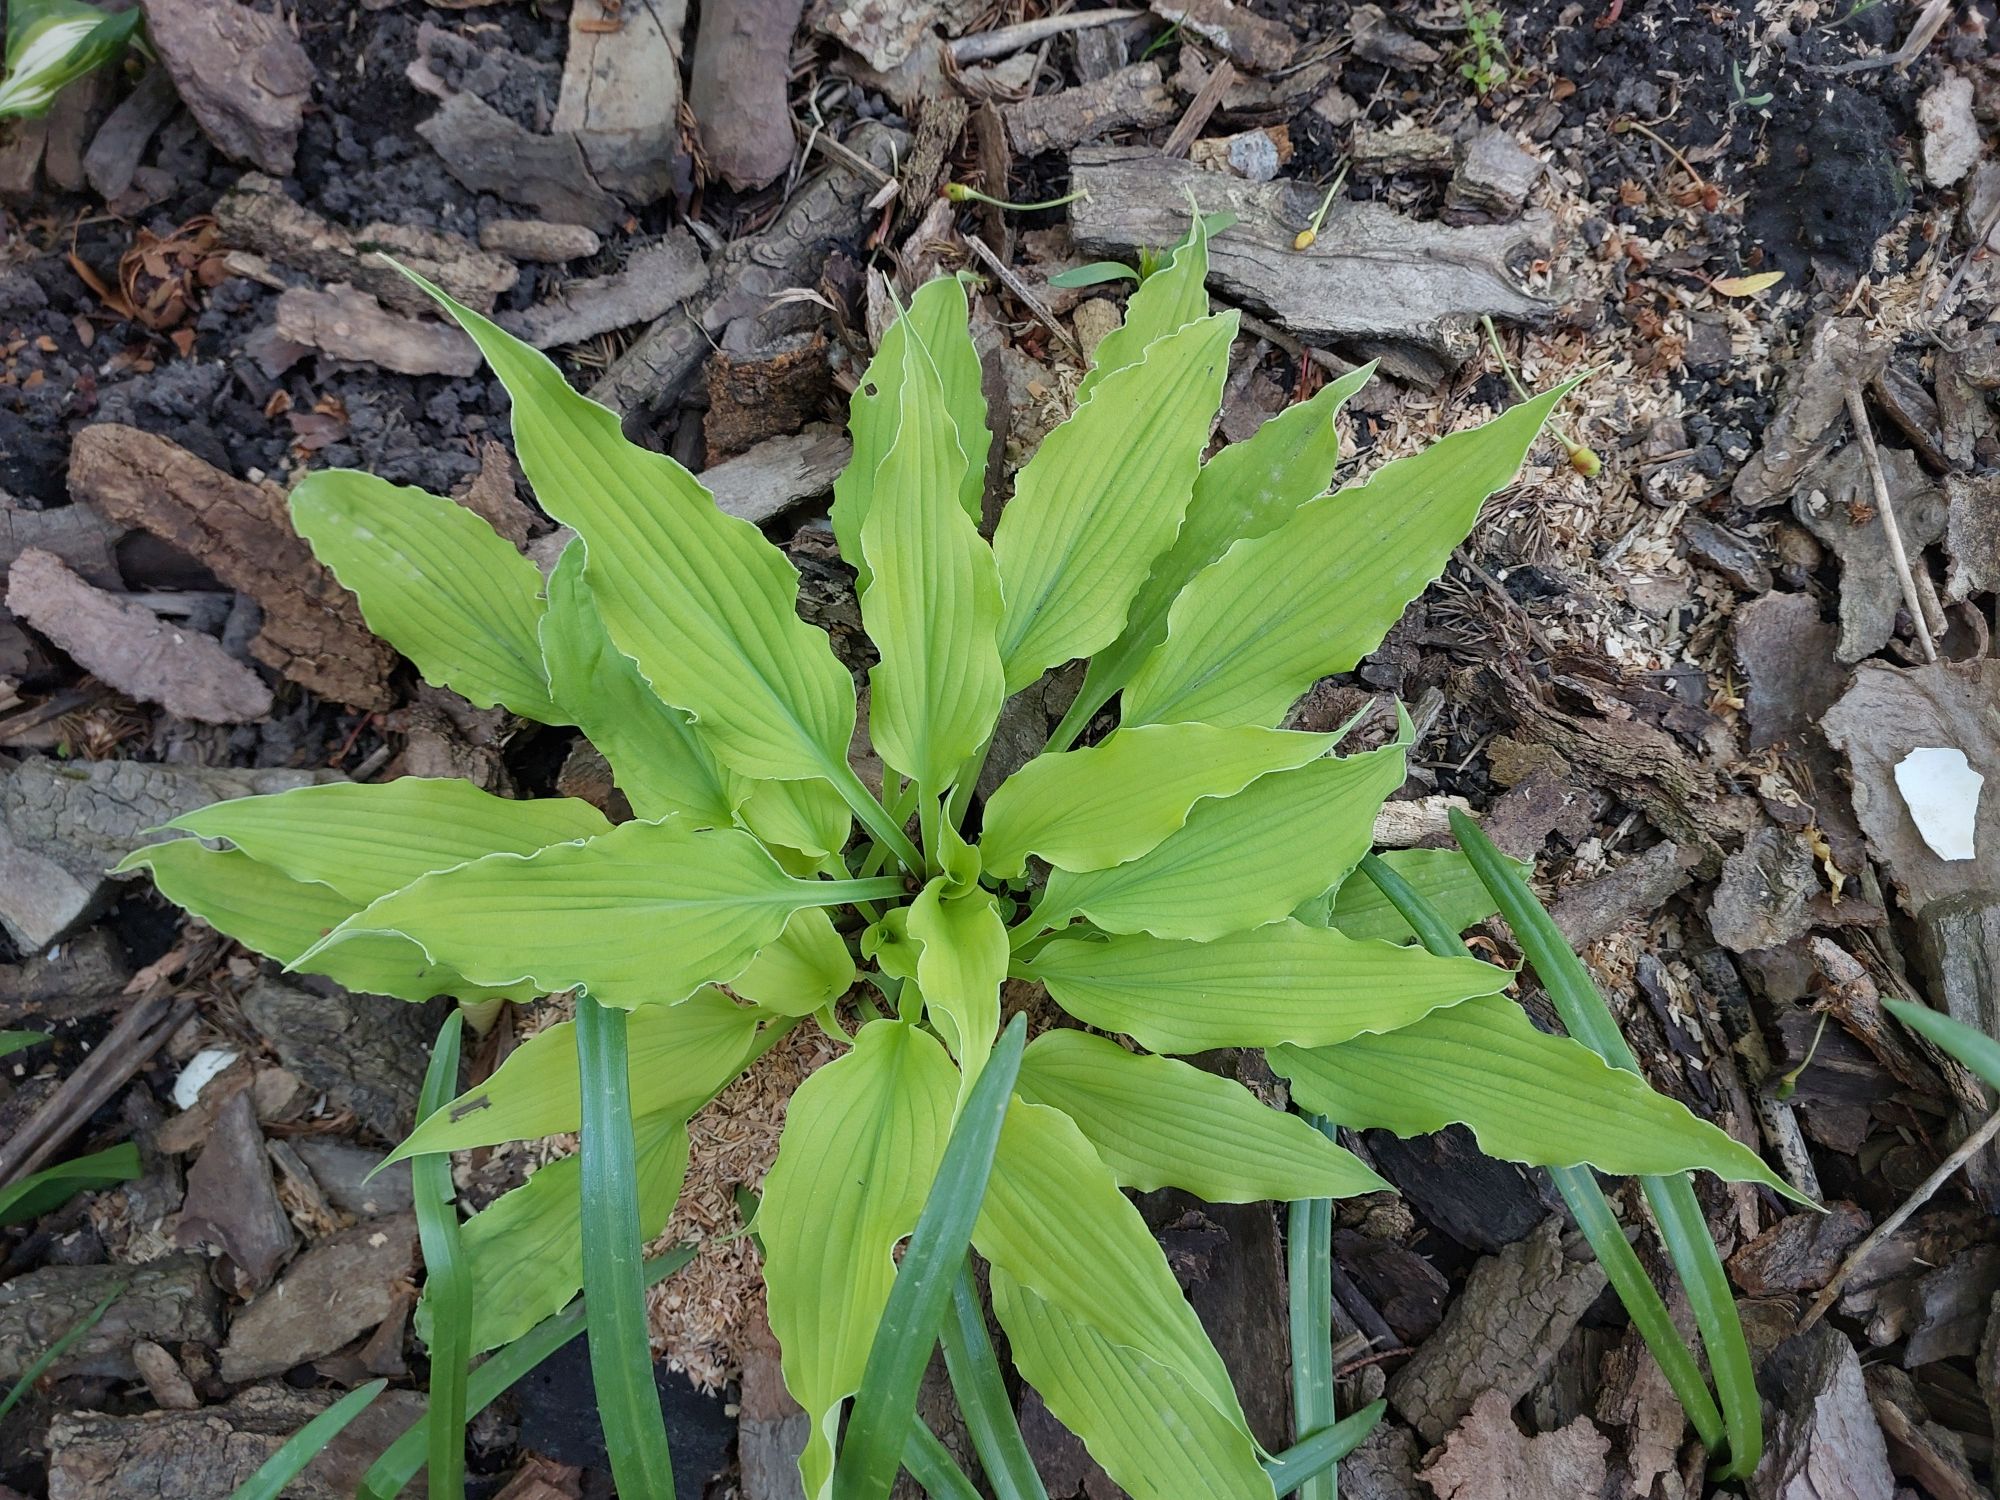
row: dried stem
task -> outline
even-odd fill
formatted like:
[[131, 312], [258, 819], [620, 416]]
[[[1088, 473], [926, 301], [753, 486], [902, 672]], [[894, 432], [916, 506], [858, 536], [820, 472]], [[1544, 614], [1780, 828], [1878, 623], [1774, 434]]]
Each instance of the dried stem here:
[[1916, 630], [1918, 640], [1927, 662], [1936, 663], [1935, 637], [1943, 633], [1944, 621], [1933, 590], [1928, 600], [1921, 589], [1907, 553], [1860, 386], [1850, 382], [1846, 395], [1846, 404], [1874, 491], [1877, 509], [1883, 522], [1891, 558]]

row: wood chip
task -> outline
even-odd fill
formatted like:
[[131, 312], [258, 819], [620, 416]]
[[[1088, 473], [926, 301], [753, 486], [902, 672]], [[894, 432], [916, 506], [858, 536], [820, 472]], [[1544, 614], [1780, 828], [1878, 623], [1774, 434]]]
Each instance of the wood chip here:
[[54, 642], [98, 679], [142, 701], [156, 702], [178, 717], [212, 723], [246, 723], [262, 718], [271, 709], [272, 693], [257, 673], [234, 658], [213, 637], [170, 625], [145, 607], [90, 585], [53, 553], [31, 548], [17, 557], [8, 573], [6, 604], [14, 614]]
[[301, 685], [353, 707], [382, 710], [392, 703], [387, 681], [395, 654], [369, 632], [357, 605], [290, 526], [284, 495], [274, 486], [246, 483], [217, 469], [163, 437], [116, 424], [100, 423], [81, 429], [73, 443], [68, 478], [71, 494], [121, 524], [143, 528], [205, 563], [231, 587], [251, 596], [263, 610], [263, 624], [251, 647], [253, 655]]
[[1149, 7], [1157, 16], [1214, 45], [1233, 61], [1256, 72], [1275, 72], [1291, 62], [1298, 46], [1290, 28], [1277, 21], [1267, 19], [1230, 0], [1149, 0]]
[[541, 350], [576, 343], [640, 323], [649, 323], [703, 288], [708, 272], [692, 235], [678, 227], [658, 242], [634, 252], [620, 271], [566, 285], [549, 298], [522, 312], [504, 316], [500, 321], [519, 337]]
[[1167, 89], [1158, 63], [1150, 60], [1131, 65], [1094, 82], [1031, 98], [1002, 108], [1009, 141], [1015, 152], [1029, 156], [1070, 148], [1121, 129], [1154, 127], [1173, 121], [1180, 108]]
[[410, 318], [385, 309], [372, 295], [346, 283], [335, 283], [322, 290], [290, 288], [278, 298], [275, 315], [279, 336], [341, 359], [365, 363], [409, 375], [471, 376], [480, 366], [482, 357], [472, 339], [454, 324]]
[[175, 1230], [175, 1243], [188, 1248], [205, 1247], [226, 1257], [233, 1290], [241, 1297], [263, 1291], [292, 1252], [296, 1240], [291, 1223], [279, 1201], [248, 1089], [233, 1094], [216, 1116], [201, 1154], [188, 1174], [186, 1202]]
[[147, 35], [182, 99], [210, 139], [231, 159], [250, 162], [281, 177], [291, 172], [304, 109], [310, 101], [316, 74], [286, 18], [231, 0], [142, 0]]
[[531, 208], [549, 220], [583, 225], [605, 234], [622, 222], [624, 210], [618, 199], [597, 181], [576, 135], [532, 133], [470, 92], [450, 93], [438, 111], [417, 126], [417, 133], [434, 148], [454, 178], [475, 192], [488, 192]]
[[1870, 1405], [1858, 1356], [1843, 1334], [1823, 1324], [1778, 1346], [1761, 1371], [1760, 1387], [1778, 1394], [1779, 1407], [1762, 1460], [1751, 1482], [1753, 1492], [1778, 1500], [1892, 1500], [1897, 1486], [1889, 1467], [1885, 1440]]
[[597, 183], [639, 205], [652, 202], [672, 191], [679, 145], [681, 38], [686, 19], [686, 0], [573, 0], [569, 13], [569, 35], [559, 99], [550, 124], [551, 132], [575, 137]]
[[537, 220], [497, 219], [482, 224], [479, 231], [480, 248], [515, 259], [554, 264], [596, 255], [603, 242], [596, 232], [582, 225], [555, 223]]
[[1554, 1432], [1527, 1437], [1514, 1425], [1509, 1398], [1490, 1390], [1481, 1395], [1464, 1421], [1446, 1439], [1443, 1449], [1421, 1473], [1441, 1500], [1511, 1500], [1524, 1496], [1592, 1496], [1604, 1491], [1610, 1442], [1585, 1416]]
[[688, 99], [708, 169], [739, 191], [766, 186], [789, 169], [797, 149], [787, 91], [792, 43], [804, 8], [803, 0], [739, 0], [724, 13], [726, 24], [710, 21], [697, 29]]
[[773, 438], [726, 462], [706, 470], [700, 477], [724, 512], [762, 525], [796, 505], [831, 493], [833, 482], [845, 467], [852, 451], [847, 434], [829, 424], [816, 424], [795, 435]]

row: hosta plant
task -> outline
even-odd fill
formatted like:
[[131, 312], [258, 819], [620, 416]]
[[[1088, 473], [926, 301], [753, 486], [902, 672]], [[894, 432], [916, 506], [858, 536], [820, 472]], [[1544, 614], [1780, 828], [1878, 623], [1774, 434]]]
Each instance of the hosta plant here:
[[[954, 1122], [999, 1035], [1003, 981], [1033, 981], [1080, 1025], [1046, 1030], [1026, 1046], [971, 1239], [1020, 1373], [1133, 1496], [1270, 1496], [1274, 1491], [1228, 1375], [1126, 1191], [1175, 1186], [1213, 1201], [1341, 1198], [1385, 1185], [1329, 1136], [1181, 1057], [1217, 1048], [1261, 1048], [1304, 1105], [1341, 1125], [1420, 1133], [1463, 1121], [1488, 1151], [1517, 1161], [1657, 1175], [1694, 1167], [1778, 1186], [1753, 1153], [1573, 1040], [1539, 1031], [1505, 991], [1512, 974], [1468, 957], [1430, 954], [1372, 884], [1353, 880], [1381, 803], [1404, 782], [1408, 721], [1387, 745], [1343, 753], [1342, 736], [1277, 727], [1315, 679], [1356, 666], [1467, 535], [1486, 496], [1511, 481], [1559, 391], [1333, 491], [1336, 412], [1368, 372], [1342, 379], [1208, 456], [1237, 319], [1208, 311], [1205, 232], [1199, 222], [1099, 348], [1072, 415], [1024, 463], [990, 542], [978, 526], [991, 439], [961, 283], [924, 284], [887, 332], [852, 401], [853, 450], [831, 516], [878, 660], [866, 675], [867, 759], [855, 753], [858, 687], [821, 632], [798, 617], [794, 567], [755, 527], [721, 513], [693, 474], [623, 437], [616, 416], [575, 393], [546, 358], [437, 292], [508, 388], [519, 460], [545, 511], [576, 532], [548, 578], [460, 505], [355, 472], [317, 472], [293, 491], [294, 522], [380, 631], [434, 683], [540, 723], [577, 726], [606, 757], [636, 816], [616, 826], [581, 800], [505, 800], [450, 780], [324, 786], [202, 808], [132, 858], [185, 908], [286, 966], [403, 1000], [578, 995], [578, 1020], [542, 1029], [483, 1085], [427, 1118], [398, 1154], [438, 1153], [585, 1127], [583, 1155], [552, 1163], [466, 1223], [476, 1354], [556, 1311], [591, 1277], [592, 1133], [619, 1116], [604, 1040], [622, 1026], [638, 1233], [660, 1230], [686, 1168], [686, 1121], [790, 1028], [810, 1019], [845, 1048], [796, 1092], [755, 1221], [786, 1382], [812, 1419], [801, 1467], [809, 1497], [832, 1492], [840, 1426]], [[1083, 658], [1082, 693], [1050, 743], [981, 802], [973, 793], [1010, 697]], [[1461, 928], [1492, 907], [1458, 853], [1409, 852], [1387, 861]]]
[[138, 7], [111, 13], [78, 0], [11, 0], [7, 8], [4, 79], [0, 79], [0, 118], [37, 116], [46, 112], [64, 87], [118, 56], [138, 36], [143, 14]]

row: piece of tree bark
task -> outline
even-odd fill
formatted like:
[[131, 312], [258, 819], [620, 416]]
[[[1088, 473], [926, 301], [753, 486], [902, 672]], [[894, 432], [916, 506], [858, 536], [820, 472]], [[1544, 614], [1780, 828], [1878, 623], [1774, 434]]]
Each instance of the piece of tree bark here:
[[50, 1370], [53, 1376], [90, 1375], [118, 1379], [139, 1378], [129, 1352], [134, 1339], [147, 1338], [167, 1343], [212, 1343], [218, 1336], [218, 1294], [199, 1255], [172, 1255], [136, 1266], [44, 1266], [0, 1284], [0, 1383], [11, 1384], [62, 1335], [72, 1329], [121, 1280], [127, 1286], [94, 1327], [73, 1344]]
[[384, 258], [390, 255], [475, 310], [490, 313], [499, 295], [515, 286], [519, 270], [502, 255], [487, 252], [454, 234], [374, 221], [352, 231], [291, 200], [277, 180], [259, 173], [245, 173], [215, 205], [217, 224], [225, 244], [252, 251], [313, 277], [318, 283], [350, 282], [396, 310], [414, 314], [437, 311], [435, 302]]
[[301, 685], [356, 708], [384, 709], [393, 701], [387, 682], [395, 653], [370, 633], [354, 600], [291, 527], [284, 496], [275, 486], [251, 484], [224, 473], [161, 436], [104, 422], [79, 431], [72, 449], [68, 480], [73, 499], [91, 504], [116, 522], [146, 529], [189, 555], [202, 558], [224, 583], [254, 598], [263, 611], [263, 624], [251, 647], [253, 655]]
[[125, 529], [113, 525], [87, 506], [64, 505], [49, 509], [34, 509], [0, 490], [0, 574], [4, 574], [21, 554], [31, 548], [54, 554], [78, 574], [97, 587], [115, 589], [123, 586], [113, 549]]
[[1176, 118], [1180, 107], [1166, 87], [1158, 63], [1148, 60], [1126, 67], [1099, 80], [1005, 106], [1002, 111], [1012, 149], [1023, 156], [1068, 149], [1124, 128], [1163, 126]]
[[1445, 360], [1458, 361], [1474, 352], [1478, 316], [1529, 322], [1552, 314], [1557, 303], [1526, 288], [1509, 267], [1524, 252], [1546, 253], [1546, 220], [1530, 217], [1516, 225], [1452, 227], [1412, 221], [1377, 203], [1336, 202], [1308, 250], [1296, 250], [1295, 239], [1320, 204], [1308, 184], [1285, 180], [1260, 184], [1207, 172], [1141, 147], [1083, 146], [1071, 154], [1072, 185], [1090, 195], [1071, 206], [1071, 226], [1078, 248], [1086, 254], [1129, 255], [1140, 247], [1175, 243], [1186, 231], [1186, 192], [1198, 194], [1204, 212], [1233, 211], [1239, 221], [1211, 246], [1210, 281], [1223, 294], [1271, 317], [1304, 342], [1360, 339], [1401, 341]]
[[274, 314], [279, 336], [341, 359], [363, 362], [403, 374], [468, 377], [478, 369], [482, 358], [473, 340], [454, 324], [412, 318], [387, 310], [371, 294], [346, 283], [334, 283], [322, 290], [290, 288], [279, 296]]
[[1564, 1243], [1560, 1220], [1551, 1218], [1527, 1238], [1476, 1264], [1438, 1330], [1389, 1381], [1389, 1401], [1429, 1442], [1439, 1442], [1472, 1411], [1476, 1399], [1484, 1392], [1497, 1391], [1509, 1406], [1529, 1390], [1562, 1349], [1570, 1334], [1607, 1283], [1604, 1272], [1585, 1247], [1576, 1246], [1581, 1259], [1572, 1259]]
[[396, 1283], [414, 1274], [417, 1236], [413, 1214], [365, 1222], [319, 1241], [296, 1260], [278, 1282], [235, 1316], [218, 1362], [221, 1376], [232, 1383], [278, 1374], [298, 1364], [332, 1353], [379, 1324], [393, 1309]]
[[373, 997], [349, 995], [324, 980], [296, 981], [267, 976], [257, 980], [241, 999], [242, 1014], [274, 1045], [285, 1067], [326, 1096], [332, 1106], [352, 1111], [366, 1129], [386, 1140], [399, 1139], [410, 1127], [436, 1018], [434, 1006], [387, 1002]]
[[1556, 1431], [1527, 1436], [1514, 1425], [1509, 1398], [1495, 1391], [1482, 1392], [1464, 1421], [1448, 1436], [1442, 1450], [1421, 1473], [1441, 1500], [1511, 1500], [1525, 1496], [1595, 1496], [1604, 1490], [1610, 1441], [1584, 1416]]
[[624, 217], [623, 204], [598, 181], [576, 135], [532, 133], [471, 92], [449, 93], [439, 110], [415, 129], [436, 150], [450, 173], [466, 187], [529, 206], [549, 220], [584, 225], [602, 234], [612, 231]]
[[1924, 1494], [1936, 1500], [1993, 1500], [1991, 1491], [1977, 1482], [1959, 1434], [1931, 1418], [1909, 1376], [1889, 1364], [1870, 1365], [1864, 1376], [1871, 1404], [1886, 1440], [1892, 1472], [1919, 1485]]
[[255, 672], [234, 658], [211, 636], [174, 627], [143, 606], [90, 585], [50, 552], [30, 548], [14, 561], [7, 575], [6, 607], [103, 682], [143, 701], [156, 702], [178, 717], [212, 723], [244, 723], [262, 718], [271, 709], [272, 692]]
[[713, 354], [704, 369], [708, 406], [702, 421], [702, 434], [710, 468], [750, 451], [770, 440], [798, 433], [806, 425], [823, 419], [837, 400], [824, 335], [817, 330], [790, 340], [771, 351], [738, 358], [724, 351]]
[[140, 0], [147, 21], [147, 35], [185, 103], [211, 141], [233, 160], [247, 161], [282, 177], [292, 170], [299, 128], [316, 79], [312, 65], [285, 18], [230, 0]]
[[478, 243], [482, 249], [518, 260], [557, 264], [596, 255], [602, 247], [600, 235], [585, 226], [535, 220], [497, 219], [481, 224]]
[[1776, 1408], [1763, 1458], [1750, 1482], [1750, 1493], [1759, 1500], [1891, 1500], [1896, 1488], [1882, 1431], [1872, 1410], [1858, 1357], [1845, 1336], [1824, 1322], [1778, 1346], [1759, 1370], [1759, 1389]]
[[[684, 308], [670, 313], [643, 334], [591, 389], [592, 398], [627, 417], [656, 410], [674, 399], [718, 339], [736, 322], [757, 320], [775, 294], [810, 281], [828, 254], [858, 236], [865, 204], [879, 186], [877, 179], [841, 156], [832, 167], [792, 196], [784, 211], [763, 231], [733, 243], [711, 261], [706, 290]], [[866, 121], [851, 136], [846, 149], [884, 173], [909, 142], [901, 132]]]
[[786, 92], [792, 42], [804, 8], [802, 0], [705, 0], [695, 43], [688, 98], [708, 168], [738, 190], [764, 187], [789, 168], [797, 149]]
[[83, 159], [84, 172], [93, 190], [108, 202], [121, 196], [130, 186], [150, 140], [180, 106], [181, 100], [165, 65], [155, 63], [99, 127]]
[[686, 18], [686, 0], [572, 0], [561, 90], [550, 129], [575, 136], [598, 184], [638, 205], [652, 202], [672, 191], [679, 145], [681, 40]]
[[817, 424], [793, 436], [772, 438], [745, 453], [705, 471], [700, 477], [722, 511], [762, 525], [793, 506], [827, 494], [851, 455], [851, 444], [845, 433], [829, 424]]
[[1273, 72], [1290, 63], [1298, 45], [1289, 28], [1228, 0], [1148, 0], [1153, 13], [1214, 45], [1234, 62], [1258, 72]]
[[1754, 508], [1777, 504], [1792, 497], [1797, 480], [1812, 463], [1825, 454], [1846, 430], [1846, 392], [1851, 383], [1865, 384], [1886, 364], [1894, 346], [1871, 335], [1862, 319], [1822, 317], [1810, 324], [1805, 347], [1784, 374], [1779, 408], [1764, 432], [1762, 448], [1746, 462], [1732, 483], [1732, 496], [1739, 505]]
[[567, 284], [551, 298], [500, 320], [512, 332], [540, 350], [575, 343], [657, 318], [704, 287], [707, 270], [691, 233], [677, 227], [659, 242], [636, 251], [618, 272]]
[[520, 498], [516, 484], [517, 470], [512, 454], [505, 444], [490, 438], [480, 444], [480, 469], [454, 498], [485, 520], [502, 536], [518, 548], [524, 548], [532, 536], [549, 528], [550, 523]]

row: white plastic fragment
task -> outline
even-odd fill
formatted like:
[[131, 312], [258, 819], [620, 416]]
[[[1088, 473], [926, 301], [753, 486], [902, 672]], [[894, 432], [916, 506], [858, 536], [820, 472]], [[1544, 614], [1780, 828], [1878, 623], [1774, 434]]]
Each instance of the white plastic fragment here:
[[203, 1087], [237, 1060], [238, 1052], [223, 1048], [208, 1048], [196, 1053], [183, 1068], [173, 1087], [172, 1098], [177, 1108], [184, 1110], [193, 1108], [198, 1101]]
[[1984, 777], [1971, 767], [1963, 751], [1954, 747], [1922, 747], [1911, 750], [1894, 768], [1895, 780], [1921, 837], [1938, 858], [1949, 861], [1972, 860], [1975, 856], [1974, 840], [1978, 808]]

